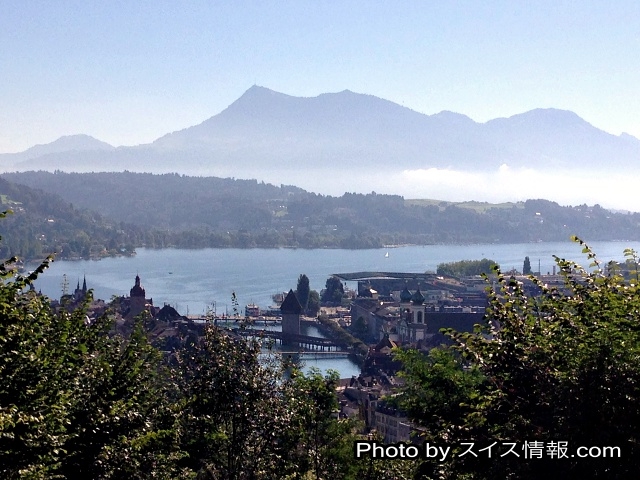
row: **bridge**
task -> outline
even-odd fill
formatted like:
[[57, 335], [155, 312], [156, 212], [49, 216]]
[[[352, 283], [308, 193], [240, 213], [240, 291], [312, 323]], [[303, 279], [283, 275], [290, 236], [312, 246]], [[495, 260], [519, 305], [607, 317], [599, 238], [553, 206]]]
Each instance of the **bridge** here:
[[337, 351], [342, 348], [333, 340], [326, 338], [322, 338], [298, 334], [286, 333], [276, 331], [252, 329], [243, 329], [235, 328], [231, 330], [236, 334], [244, 337], [263, 338], [269, 338], [282, 345], [290, 345], [295, 344], [313, 351]]

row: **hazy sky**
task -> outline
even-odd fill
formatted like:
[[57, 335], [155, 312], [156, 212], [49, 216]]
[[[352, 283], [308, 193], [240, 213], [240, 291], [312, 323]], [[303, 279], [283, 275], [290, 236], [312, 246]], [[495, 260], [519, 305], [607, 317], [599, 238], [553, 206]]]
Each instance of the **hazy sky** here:
[[85, 133], [114, 145], [130, 145], [149, 142], [166, 133], [194, 125], [222, 111], [254, 83], [295, 96], [310, 96], [347, 89], [382, 97], [429, 115], [445, 109], [463, 113], [480, 122], [540, 107], [553, 107], [572, 110], [595, 126], [614, 134], [627, 132], [640, 138], [640, 1], [455, 1], [246, 1], [242, 2], [190, 1], [0, 1], [0, 152], [14, 152], [70, 134]]

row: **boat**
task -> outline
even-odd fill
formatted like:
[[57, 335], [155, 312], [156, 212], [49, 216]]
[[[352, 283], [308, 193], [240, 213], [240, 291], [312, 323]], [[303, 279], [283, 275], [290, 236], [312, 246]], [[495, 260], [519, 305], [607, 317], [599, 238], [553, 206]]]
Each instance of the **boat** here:
[[245, 306], [245, 316], [250, 317], [257, 317], [261, 316], [260, 309], [256, 304], [251, 303]]
[[385, 258], [389, 258], [389, 253], [388, 250], [385, 254]]

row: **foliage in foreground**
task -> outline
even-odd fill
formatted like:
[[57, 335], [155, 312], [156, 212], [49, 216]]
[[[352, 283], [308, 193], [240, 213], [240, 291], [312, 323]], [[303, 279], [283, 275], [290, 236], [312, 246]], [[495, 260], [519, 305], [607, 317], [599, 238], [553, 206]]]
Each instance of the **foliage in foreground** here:
[[150, 478], [143, 474], [147, 469], [165, 473], [164, 478], [172, 478], [170, 442], [165, 441], [172, 423], [168, 417], [163, 390], [166, 386], [158, 352], [147, 342], [141, 324], [137, 324], [129, 338], [107, 335], [110, 326], [106, 317], [90, 325], [86, 324], [86, 311], [82, 308], [70, 313], [63, 309], [57, 312], [52, 311], [47, 300], [31, 291], [22, 292], [47, 267], [48, 261], [27, 277], [13, 275], [6, 261], [1, 268], [4, 276], [0, 291], [0, 399], [0, 473], [3, 478], [70, 478], [78, 475], [84, 478]]
[[337, 374], [322, 375], [315, 370], [307, 376], [291, 366], [285, 371], [279, 364], [262, 359], [260, 344], [243, 341], [209, 325], [200, 339], [184, 347], [173, 361], [166, 362], [148, 340], [140, 318], [125, 338], [114, 333], [112, 317], [106, 316], [88, 324], [85, 306], [68, 313], [67, 309], [52, 310], [47, 298], [28, 288], [49, 264], [51, 257], [29, 276], [20, 276], [11, 268], [15, 258], [0, 264], [0, 478], [189, 479], [360, 478], [363, 471], [379, 473], [376, 478], [399, 478], [385, 475], [381, 463], [369, 464], [351, 461], [356, 424], [335, 419]]
[[[427, 359], [414, 352], [399, 352], [397, 356], [404, 361], [407, 383], [402, 402], [412, 418], [424, 428], [424, 439], [439, 445], [450, 445], [455, 453], [441, 464], [424, 463], [421, 470], [425, 478], [522, 479], [554, 478], [636, 478], [640, 467], [638, 439], [640, 434], [640, 289], [635, 275], [630, 282], [608, 268], [604, 270], [593, 252], [577, 238], [591, 264], [588, 270], [571, 261], [555, 258], [565, 285], [549, 288], [534, 277], [529, 277], [539, 291], [539, 296], [527, 296], [520, 283], [497, 272], [497, 287], [489, 289], [490, 304], [484, 326], [473, 333], [447, 332], [456, 344], [433, 351]], [[620, 458], [578, 458], [576, 449], [581, 446], [620, 447]], [[523, 445], [533, 441], [544, 442], [542, 458], [524, 459]], [[497, 442], [490, 459], [484, 454], [460, 456], [467, 448], [462, 442], [474, 442], [476, 451]], [[553, 442], [567, 442], [567, 458], [552, 458], [546, 449]], [[510, 455], [500, 458], [505, 443], [517, 443], [520, 458]], [[634, 252], [628, 249], [625, 253], [637, 270], [638, 261]]]
[[[299, 479], [510, 478], [634, 478], [640, 470], [638, 439], [640, 420], [640, 295], [635, 252], [627, 250], [627, 280], [612, 270], [602, 270], [593, 253], [584, 246], [594, 272], [562, 259], [556, 260], [565, 285], [550, 288], [531, 277], [540, 295], [526, 296], [522, 284], [497, 272], [496, 287], [491, 289], [486, 326], [473, 333], [448, 332], [455, 345], [434, 350], [427, 359], [413, 351], [398, 353], [404, 362], [407, 383], [400, 402], [423, 430], [423, 439], [439, 446], [452, 446], [454, 454], [441, 463], [425, 462], [416, 470], [413, 461], [352, 461], [355, 424], [333, 419], [335, 375], [305, 374], [260, 360], [260, 346], [236, 339], [210, 326], [203, 337], [180, 352], [175, 362], [167, 364], [149, 343], [140, 321], [126, 337], [114, 335], [110, 316], [87, 325], [85, 309], [52, 311], [47, 299], [27, 289], [52, 259], [27, 276], [20, 276], [10, 268], [15, 259], [0, 264], [0, 474], [2, 478], [178, 479], [183, 478], [266, 479], [277, 478]], [[570, 456], [578, 446], [621, 447], [621, 457], [612, 460], [580, 458], [530, 459], [510, 457], [494, 458], [462, 456], [461, 442], [474, 442], [479, 449], [495, 442], [535, 442], [567, 442]]]

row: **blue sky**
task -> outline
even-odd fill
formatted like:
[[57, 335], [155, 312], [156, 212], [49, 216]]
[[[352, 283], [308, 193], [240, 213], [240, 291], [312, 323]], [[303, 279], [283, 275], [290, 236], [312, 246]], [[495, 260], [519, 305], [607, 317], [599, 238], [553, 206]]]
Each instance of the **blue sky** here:
[[85, 133], [117, 146], [147, 143], [168, 132], [194, 125], [222, 111], [254, 83], [295, 96], [310, 96], [347, 89], [385, 98], [429, 115], [446, 109], [466, 114], [478, 122], [543, 106], [572, 110], [595, 126], [617, 135], [625, 131], [640, 138], [640, 1], [521, 2], [517, 1], [260, 1], [228, 2], [206, 1], [171, 2], [157, 1], [26, 1], [0, 2], [0, 152], [14, 152], [70, 134]]

